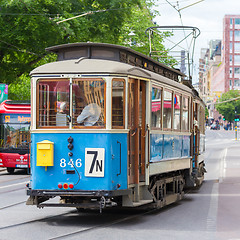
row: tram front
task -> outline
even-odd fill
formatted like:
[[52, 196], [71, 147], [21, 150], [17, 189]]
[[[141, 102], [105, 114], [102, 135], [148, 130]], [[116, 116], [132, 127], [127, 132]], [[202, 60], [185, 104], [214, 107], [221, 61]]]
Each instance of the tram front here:
[[[125, 125], [126, 97], [126, 78], [100, 74], [68, 74], [62, 73], [58, 74], [44, 73], [46, 69], [63, 69], [70, 64], [63, 61], [45, 65], [38, 68], [32, 72], [32, 103], [31, 152], [31, 180], [28, 192], [29, 198], [26, 204], [32, 204], [40, 207], [56, 205], [63, 206], [88, 207], [107, 205], [114, 205], [121, 200], [121, 196], [129, 194], [127, 187], [127, 130]], [[60, 201], [56, 203], [44, 202], [56, 196], [60, 196]], [[84, 60], [87, 67], [91, 61], [104, 61], [102, 60]]]

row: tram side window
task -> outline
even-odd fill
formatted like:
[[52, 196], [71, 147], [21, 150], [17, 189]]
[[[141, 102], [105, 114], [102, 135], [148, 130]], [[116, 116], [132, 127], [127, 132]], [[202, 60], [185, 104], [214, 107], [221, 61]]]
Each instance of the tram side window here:
[[118, 79], [113, 79], [112, 82], [112, 128], [123, 128], [124, 126], [125, 115], [124, 112], [124, 105], [125, 107], [124, 100], [125, 84], [124, 80]]
[[189, 98], [187, 97], [183, 97], [182, 106], [183, 104], [182, 117], [182, 130], [184, 131], [188, 131], [189, 129]]
[[165, 89], [163, 97], [164, 95], [163, 105], [164, 103], [163, 110], [163, 128], [167, 129], [171, 129], [172, 117], [172, 92], [168, 90], [166, 90]]
[[105, 127], [105, 106], [104, 102], [105, 94], [105, 81], [101, 79], [74, 79], [73, 82], [73, 126], [82, 128], [83, 127]]
[[69, 80], [63, 79], [45, 79], [43, 80], [39, 80], [37, 86], [38, 91], [37, 96], [38, 96], [37, 103], [38, 101], [37, 112], [37, 127], [41, 128], [42, 127], [67, 127], [69, 124], [69, 98]]
[[174, 123], [173, 121], [174, 125], [173, 126], [174, 130], [180, 130], [181, 122], [181, 96], [179, 94], [175, 94], [174, 99], [174, 117], [173, 119]]
[[155, 87], [153, 87], [152, 90], [152, 104], [151, 125], [154, 128], [161, 128], [161, 119], [162, 101], [162, 89]]
[[199, 128], [201, 133], [204, 134], [205, 132], [205, 126], [204, 122], [205, 116], [205, 110], [201, 105], [200, 108], [200, 113]]

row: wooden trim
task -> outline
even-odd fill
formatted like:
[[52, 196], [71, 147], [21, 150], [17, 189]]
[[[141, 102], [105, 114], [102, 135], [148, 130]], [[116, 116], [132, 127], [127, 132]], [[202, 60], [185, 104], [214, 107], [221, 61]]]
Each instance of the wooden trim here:
[[134, 107], [135, 105], [134, 112], [134, 128], [136, 128], [136, 133], [134, 136], [134, 157], [134, 183], [137, 184], [139, 183], [139, 108], [136, 106], [139, 106], [140, 94], [140, 80], [136, 79], [135, 80], [134, 86], [135, 84], [134, 93], [135, 97], [134, 102]]

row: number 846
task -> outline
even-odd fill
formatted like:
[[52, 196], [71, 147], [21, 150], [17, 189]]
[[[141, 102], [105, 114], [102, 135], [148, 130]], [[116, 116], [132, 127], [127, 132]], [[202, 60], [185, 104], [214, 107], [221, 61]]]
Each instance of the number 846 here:
[[73, 159], [68, 160], [70, 161], [65, 161], [67, 160], [63, 158], [60, 160], [60, 167], [64, 168], [65, 167], [68, 165], [72, 167], [81, 167], [82, 165], [82, 160], [80, 159], [75, 160], [75, 163]]

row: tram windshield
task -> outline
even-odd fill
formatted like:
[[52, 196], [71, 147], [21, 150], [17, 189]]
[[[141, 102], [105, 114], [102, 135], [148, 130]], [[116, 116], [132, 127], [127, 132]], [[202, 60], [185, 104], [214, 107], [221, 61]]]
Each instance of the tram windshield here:
[[[30, 132], [29, 134], [30, 126], [30, 120], [28, 122], [20, 123], [0, 123], [0, 140], [1, 138], [0, 147], [0, 151], [3, 152], [15, 152], [15, 151], [22, 154], [27, 153], [28, 145], [30, 141]], [[25, 152], [20, 152], [23, 151]]]
[[[82, 79], [73, 79], [72, 84], [72, 91], [70, 88], [70, 79], [43, 79], [38, 81], [37, 88], [38, 92], [37, 93], [38, 98], [37, 101], [37, 128], [50, 128], [55, 127], [68, 128], [71, 121], [73, 128], [104, 127], [105, 125], [105, 111], [104, 100], [106, 88], [104, 80], [96, 78]], [[73, 93], [71, 97], [72, 101], [70, 104], [70, 91]]]

